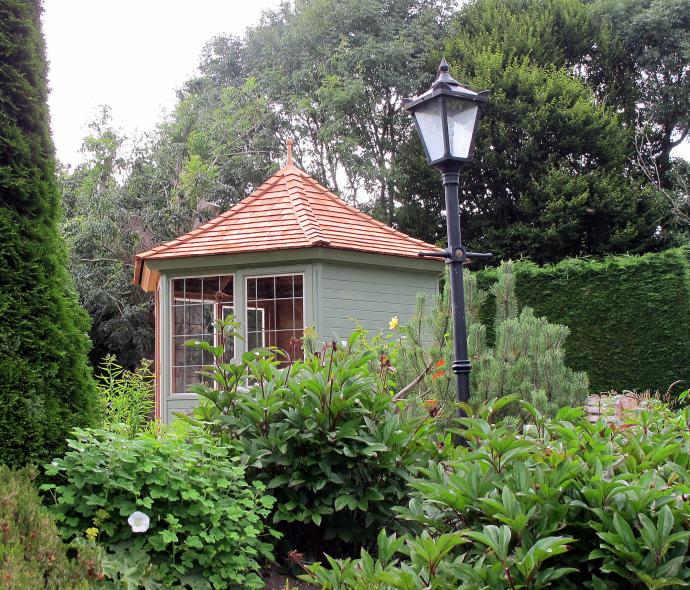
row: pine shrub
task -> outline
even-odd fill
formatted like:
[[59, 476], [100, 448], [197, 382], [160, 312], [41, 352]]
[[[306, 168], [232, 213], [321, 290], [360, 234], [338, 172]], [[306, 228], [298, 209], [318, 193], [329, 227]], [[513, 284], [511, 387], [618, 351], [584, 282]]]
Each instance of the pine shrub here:
[[[479, 288], [474, 273], [465, 274], [465, 288], [469, 355], [472, 363], [471, 382], [471, 402], [476, 403], [515, 394], [548, 415], [554, 415], [560, 407], [584, 404], [588, 390], [588, 381], [585, 373], [572, 371], [565, 363], [565, 342], [570, 330], [566, 326], [550, 323], [544, 318], [536, 317], [533, 310], [527, 307], [520, 309], [515, 296], [515, 279], [514, 266], [511, 262], [503, 264], [497, 272], [497, 279], [489, 291], [494, 301], [493, 326], [487, 326], [482, 320], [482, 313], [490, 294]], [[437, 300], [433, 310], [429, 311], [426, 300], [421, 296], [414, 317], [406, 328], [396, 360], [399, 384], [404, 385], [413, 381], [415, 375], [427, 373], [416, 389], [420, 398], [436, 400], [448, 409], [454, 401], [455, 389], [455, 375], [449, 370], [453, 359], [452, 324], [449, 302], [449, 289], [446, 281], [444, 292]], [[489, 346], [489, 327], [493, 338], [493, 346]]]
[[55, 180], [53, 148], [49, 133], [44, 42], [40, 30], [41, 3], [37, 0], [8, 0], [0, 4], [0, 52], [3, 56], [0, 71], [0, 462], [16, 466], [49, 458], [64, 448], [66, 435], [72, 427], [88, 425], [96, 419], [96, 391], [86, 359], [89, 348], [87, 316], [79, 307], [66, 264], [66, 252], [58, 232], [59, 198]]
[[[42, 589], [61, 590], [65, 589], [76, 590], [88, 588], [87, 578], [89, 564], [70, 560], [67, 556], [67, 550], [50, 515], [41, 505], [41, 501], [32, 483], [32, 472], [24, 470], [15, 472], [0, 464], [0, 588], [7, 590], [37, 590]], [[91, 572], [96, 578], [95, 563], [91, 562]]]

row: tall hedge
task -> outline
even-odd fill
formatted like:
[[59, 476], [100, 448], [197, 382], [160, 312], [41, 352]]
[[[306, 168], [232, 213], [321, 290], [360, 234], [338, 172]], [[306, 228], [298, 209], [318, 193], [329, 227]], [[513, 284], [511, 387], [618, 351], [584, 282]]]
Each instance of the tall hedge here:
[[67, 271], [65, 249], [58, 232], [60, 210], [47, 105], [46, 60], [40, 25], [41, 2], [37, 0], [3, 0], [0, 4], [0, 462], [15, 466], [48, 459], [59, 453], [71, 427], [91, 424], [95, 417], [95, 388], [86, 359], [90, 344], [86, 334], [89, 327], [88, 318], [78, 305], [73, 284]]
[[[565, 324], [572, 330], [565, 344], [567, 365], [573, 369], [587, 371], [593, 391], [632, 389], [640, 391], [648, 389], [665, 391], [675, 380], [684, 379], [684, 388], [690, 387], [690, 252], [685, 248], [637, 256], [618, 256], [599, 261], [568, 259], [557, 264], [543, 267], [523, 262], [516, 265], [516, 292], [520, 305], [533, 307], [537, 315], [547, 317], [551, 322]], [[493, 271], [479, 272], [480, 285], [486, 286], [496, 279]]]

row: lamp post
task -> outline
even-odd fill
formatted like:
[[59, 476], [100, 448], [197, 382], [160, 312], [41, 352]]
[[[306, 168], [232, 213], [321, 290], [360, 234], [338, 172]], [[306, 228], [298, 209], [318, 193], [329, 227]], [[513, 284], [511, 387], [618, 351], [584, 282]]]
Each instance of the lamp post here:
[[454, 359], [451, 370], [457, 375], [456, 394], [457, 402], [467, 402], [470, 395], [470, 376], [471, 364], [468, 356], [463, 278], [463, 265], [468, 258], [488, 258], [492, 254], [481, 254], [466, 251], [461, 239], [459, 204], [459, 173], [463, 163], [471, 161], [475, 136], [483, 105], [488, 99], [488, 91], [476, 92], [463, 86], [450, 76], [448, 63], [442, 58], [437, 78], [429, 90], [414, 98], [402, 100], [404, 108], [412, 113], [429, 164], [440, 169], [445, 195], [445, 206], [447, 222], [447, 249], [435, 252], [420, 252], [419, 257], [443, 257], [449, 266], [454, 346]]

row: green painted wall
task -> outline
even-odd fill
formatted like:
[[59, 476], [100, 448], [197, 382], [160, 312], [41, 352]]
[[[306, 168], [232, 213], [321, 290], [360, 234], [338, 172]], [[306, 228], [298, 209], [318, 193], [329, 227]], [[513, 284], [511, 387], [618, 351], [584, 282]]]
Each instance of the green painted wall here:
[[435, 272], [378, 267], [367, 267], [329, 262], [323, 262], [318, 267], [317, 273], [319, 287], [317, 332], [324, 338], [347, 338], [359, 320], [366, 328], [373, 331], [388, 330], [388, 324], [392, 316], [397, 316], [403, 324], [408, 321], [414, 312], [417, 294], [423, 291], [432, 295], [437, 295], [441, 269]]

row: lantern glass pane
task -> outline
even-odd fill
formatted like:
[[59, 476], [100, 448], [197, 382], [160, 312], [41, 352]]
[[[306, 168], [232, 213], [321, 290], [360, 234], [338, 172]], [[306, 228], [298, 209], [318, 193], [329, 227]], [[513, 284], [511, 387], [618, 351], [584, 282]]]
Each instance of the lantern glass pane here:
[[477, 105], [470, 102], [466, 102], [461, 100], [447, 100], [447, 107], [448, 126], [449, 136], [449, 144], [451, 155], [457, 158], [469, 158], [475, 126], [475, 123], [479, 113], [479, 109]]
[[437, 98], [422, 104], [413, 112], [420, 131], [422, 141], [426, 148], [430, 162], [444, 157], [443, 125], [441, 103], [441, 99]]

